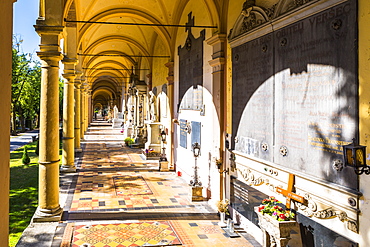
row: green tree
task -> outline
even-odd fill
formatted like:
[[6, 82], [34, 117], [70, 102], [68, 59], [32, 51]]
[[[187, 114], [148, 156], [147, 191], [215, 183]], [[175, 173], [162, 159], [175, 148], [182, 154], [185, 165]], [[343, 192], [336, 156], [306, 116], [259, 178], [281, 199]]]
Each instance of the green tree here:
[[28, 128], [32, 129], [38, 125], [38, 120], [40, 101], [41, 73], [40, 62], [32, 60], [32, 57], [28, 54], [20, 53], [20, 45], [23, 41], [14, 36], [13, 43], [12, 84], [11, 119], [11, 131], [14, 136], [16, 133], [18, 121], [22, 132], [26, 127], [25, 125], [27, 122]]

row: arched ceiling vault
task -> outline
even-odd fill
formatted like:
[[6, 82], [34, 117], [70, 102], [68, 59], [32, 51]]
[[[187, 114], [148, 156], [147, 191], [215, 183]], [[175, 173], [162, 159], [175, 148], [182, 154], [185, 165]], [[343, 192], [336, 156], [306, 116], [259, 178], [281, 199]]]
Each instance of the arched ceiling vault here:
[[[103, 104], [120, 94], [126, 85], [133, 70], [140, 80], [146, 80], [146, 75], [152, 73], [151, 69], [160, 61], [162, 62], [164, 58], [173, 61], [177, 53], [176, 41], [177, 33], [184, 30], [184, 27], [177, 27], [172, 25], [185, 25], [183, 16], [189, 13], [183, 13], [192, 0], [175, 1], [169, 0], [65, 0], [63, 15], [65, 25], [76, 29], [69, 29], [77, 32], [76, 48], [79, 62], [78, 68], [82, 70], [83, 74], [87, 79], [92, 89], [94, 104], [98, 101]], [[196, 23], [200, 25], [206, 25], [219, 26], [219, 20], [222, 7], [217, 0], [200, 0], [206, 23]], [[68, 39], [68, 32], [66, 38]]]

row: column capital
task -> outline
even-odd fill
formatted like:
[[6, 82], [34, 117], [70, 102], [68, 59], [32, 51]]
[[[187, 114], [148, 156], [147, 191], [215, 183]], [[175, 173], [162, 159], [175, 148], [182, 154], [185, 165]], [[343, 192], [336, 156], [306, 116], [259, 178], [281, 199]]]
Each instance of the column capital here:
[[35, 25], [34, 26], [35, 30], [40, 36], [43, 35], [59, 35], [63, 32], [64, 28], [64, 26], [53, 26], [37, 24]]
[[46, 61], [51, 61], [58, 62], [62, 60], [63, 59], [63, 55], [58, 51], [38, 51], [40, 52], [36, 52], [36, 53], [41, 60]]
[[67, 78], [67, 81], [63, 83], [67, 84], [70, 83], [70, 84], [74, 84], [74, 81], [73, 81], [76, 77], [77, 75], [76, 74], [72, 72], [73, 73], [63, 73], [62, 75], [66, 80]]
[[63, 64], [68, 65], [76, 65], [78, 63], [78, 59], [76, 58], [70, 58], [66, 56], [65, 55], [62, 61]]
[[214, 35], [206, 40], [207, 44], [213, 46], [219, 43], [225, 42], [227, 39], [227, 35], [225, 34], [220, 34], [218, 33]]

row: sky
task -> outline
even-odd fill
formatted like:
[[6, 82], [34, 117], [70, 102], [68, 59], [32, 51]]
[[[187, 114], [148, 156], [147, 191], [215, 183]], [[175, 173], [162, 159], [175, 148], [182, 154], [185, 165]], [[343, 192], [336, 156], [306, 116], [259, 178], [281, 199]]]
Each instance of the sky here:
[[18, 39], [23, 40], [22, 44], [20, 46], [20, 51], [24, 53], [31, 53], [33, 59], [38, 59], [36, 53], [39, 49], [40, 38], [36, 32], [33, 26], [36, 24], [36, 20], [38, 17], [39, 4], [39, 0], [18, 0], [13, 5], [14, 9], [13, 16], [13, 33]]

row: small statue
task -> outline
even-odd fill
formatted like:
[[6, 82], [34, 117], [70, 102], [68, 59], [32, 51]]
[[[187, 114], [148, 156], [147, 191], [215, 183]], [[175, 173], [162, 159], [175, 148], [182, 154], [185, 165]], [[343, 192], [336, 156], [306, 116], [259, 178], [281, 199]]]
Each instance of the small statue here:
[[113, 109], [113, 117], [114, 119], [118, 119], [118, 109], [116, 105], [115, 105]]
[[157, 113], [156, 108], [156, 97], [152, 91], [150, 91], [149, 94], [150, 95], [149, 102], [150, 118], [153, 122], [156, 122], [157, 120], [156, 111]]

